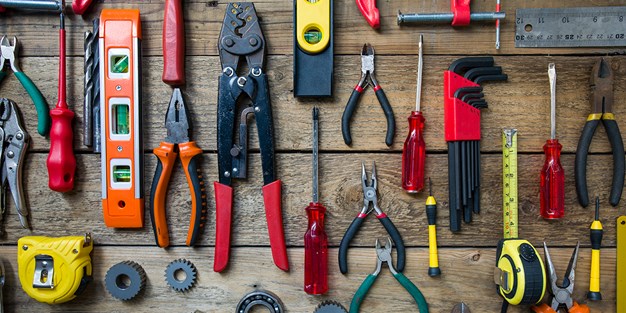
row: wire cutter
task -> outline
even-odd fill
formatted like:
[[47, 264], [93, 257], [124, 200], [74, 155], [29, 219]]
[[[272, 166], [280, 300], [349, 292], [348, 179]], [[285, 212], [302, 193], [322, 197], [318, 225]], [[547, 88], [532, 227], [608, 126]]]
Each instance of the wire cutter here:
[[367, 276], [367, 277], [355, 293], [350, 306], [350, 313], [358, 313], [360, 309], [360, 306], [381, 271], [383, 263], [387, 263], [391, 272], [395, 278], [409, 293], [417, 303], [420, 313], [428, 313], [428, 305], [422, 293], [407, 277], [400, 272], [395, 270], [393, 266], [392, 255], [392, 245], [391, 240], [388, 236], [386, 244], [387, 245], [381, 246], [380, 240], [376, 239], [377, 266], [375, 271]]
[[199, 164], [202, 157], [202, 150], [189, 137], [191, 126], [186, 106], [180, 89], [175, 87], [168, 107], [165, 122], [167, 133], [165, 140], [153, 152], [157, 157], [157, 165], [152, 183], [150, 199], [150, 215], [157, 245], [162, 248], [169, 246], [169, 236], [166, 217], [165, 201], [170, 178], [177, 157], [179, 154], [190, 190], [192, 210], [186, 245], [194, 246], [206, 222], [206, 215], [207, 211], [206, 202], [205, 186]]
[[364, 90], [368, 85], [372, 86], [386, 117], [387, 121], [386, 146], [392, 146], [395, 132], [395, 120], [393, 111], [383, 90], [376, 79], [375, 75], [374, 56], [375, 56], [374, 49], [370, 44], [365, 44], [361, 52], [362, 70], [361, 79], [355, 87], [349, 99], [342, 116], [342, 133], [344, 141], [346, 145], [351, 145], [352, 141], [350, 130], [350, 123], [354, 112], [361, 96]]
[[617, 206], [620, 200], [624, 184], [625, 163], [624, 152], [624, 147], [621, 134], [619, 128], [612, 110], [614, 95], [613, 87], [614, 81], [614, 76], [609, 62], [603, 58], [594, 65], [590, 82], [593, 95], [591, 98], [592, 103], [592, 112], [588, 117], [579, 140], [576, 152], [575, 161], [575, 182], [578, 199], [580, 204], [585, 208], [589, 203], [589, 199], [587, 187], [586, 173], [587, 157], [589, 148], [597, 126], [602, 122], [605, 128], [612, 149], [613, 157], [613, 169], [612, 188], [610, 194], [609, 201], [612, 206]]
[[565, 306], [569, 313], [589, 313], [590, 311], [589, 307], [583, 304], [579, 304], [572, 299], [572, 295], [574, 290], [575, 274], [576, 267], [579, 249], [579, 242], [574, 250], [567, 269], [565, 276], [561, 285], [558, 285], [557, 280], [558, 280], [554, 266], [551, 260], [549, 252], [546, 244], [544, 241], [544, 251], [546, 268], [550, 283], [550, 289], [553, 296], [551, 306], [548, 306], [545, 302], [538, 306], [533, 306], [532, 311], [539, 313], [557, 313], [561, 306]]
[[17, 38], [14, 36], [12, 45], [6, 35], [0, 41], [0, 83], [7, 75], [7, 71], [5, 70], [5, 66], [10, 67], [14, 74], [20, 82], [31, 98], [36, 108], [38, 119], [38, 133], [43, 136], [47, 135], [51, 125], [51, 121], [49, 113], [49, 109], [46, 100], [30, 78], [20, 69], [18, 60], [19, 44]]
[[1, 157], [0, 162], [2, 168], [1, 177], [2, 187], [0, 190], [0, 222], [2, 221], [6, 207], [6, 191], [7, 187], [10, 189], [22, 227], [27, 229], [30, 227], [28, 219], [28, 210], [25, 203], [24, 194], [22, 183], [22, 171], [24, 160], [30, 141], [30, 135], [24, 130], [18, 107], [14, 101], [4, 98], [0, 98], [0, 138], [2, 141], [0, 148], [0, 153]]
[[[397, 268], [400, 273], [404, 270], [405, 262], [405, 249], [403, 240], [398, 230], [390, 219], [380, 208], [377, 201], [377, 187], [376, 166], [374, 162], [371, 177], [371, 185], [369, 185], [364, 163], [362, 163], [362, 169], [361, 178], [364, 197], [364, 204], [361, 211], [350, 225], [340, 243], [339, 258], [339, 264], [341, 272], [345, 275], [348, 271], [347, 252], [351, 241], [358, 231], [368, 214], [373, 211], [376, 211], [376, 216], [393, 240], [396, 246], [398, 259], [397, 264]], [[373, 209], [369, 208], [372, 203]]]
[[[234, 2], [227, 5], [226, 11], [218, 43], [222, 71], [219, 80], [217, 117], [219, 182], [214, 182], [216, 207], [216, 234], [214, 271], [221, 272], [226, 268], [229, 260], [232, 210], [233, 206], [233, 179], [247, 177], [247, 116], [254, 112], [258, 134], [264, 184], [262, 188], [270, 244], [274, 263], [282, 270], [288, 271], [289, 267], [284, 236], [281, 203], [281, 181], [276, 178], [274, 154], [274, 136], [272, 114], [267, 76], [264, 70], [264, 62], [266, 45], [253, 2]], [[237, 112], [237, 103], [245, 98], [249, 99], [250, 105], [242, 110], [239, 126], [239, 142], [235, 144], [235, 119]], [[238, 76], [239, 59], [245, 59], [248, 71], [245, 76]]]

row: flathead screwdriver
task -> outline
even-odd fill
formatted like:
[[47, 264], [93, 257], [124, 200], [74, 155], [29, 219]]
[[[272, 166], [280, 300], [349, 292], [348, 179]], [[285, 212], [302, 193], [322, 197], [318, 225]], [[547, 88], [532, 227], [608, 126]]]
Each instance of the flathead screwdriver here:
[[564, 171], [560, 162], [560, 157], [562, 146], [556, 138], [556, 71], [554, 63], [550, 63], [548, 68], [551, 96], [551, 136], [544, 146], [543, 149], [545, 153], [545, 162], [541, 171], [540, 194], [540, 213], [543, 218], [548, 219], [556, 219], [564, 217]]
[[327, 236], [324, 229], [324, 218], [326, 209], [319, 201], [318, 159], [319, 125], [319, 109], [314, 107], [312, 112], [313, 118], [313, 145], [312, 149], [313, 153], [313, 175], [312, 201], [306, 209], [308, 220], [308, 226], [304, 237], [305, 251], [305, 263], [304, 274], [305, 276], [304, 289], [306, 293], [316, 295], [325, 294], [328, 290], [328, 277]]
[[412, 111], [408, 119], [409, 127], [409, 132], [404, 144], [402, 159], [402, 185], [405, 191], [412, 193], [416, 193], [422, 190], [424, 185], [425, 144], [423, 136], [423, 131], [425, 120], [420, 110], [421, 102], [422, 69], [423, 65], [423, 36], [420, 34], [418, 48], [418, 68], [416, 94], [416, 110]]

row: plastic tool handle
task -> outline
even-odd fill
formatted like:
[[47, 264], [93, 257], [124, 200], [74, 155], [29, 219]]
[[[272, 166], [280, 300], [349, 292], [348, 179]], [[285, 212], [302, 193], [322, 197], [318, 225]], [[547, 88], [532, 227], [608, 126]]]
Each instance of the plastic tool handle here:
[[346, 231], [340, 243], [340, 248], [338, 256], [339, 267], [342, 274], [346, 274], [348, 271], [347, 254], [350, 243], [353, 238], [362, 224], [364, 220], [367, 215], [363, 215], [359, 214], [352, 222]]
[[221, 272], [228, 266], [230, 247], [230, 234], [232, 214], [233, 194], [232, 187], [218, 182], [214, 182], [216, 209], [216, 236], [215, 240], [214, 267], [214, 272]]
[[42, 136], [46, 136], [49, 131], [51, 126], [51, 122], [48, 104], [43, 96], [39, 90], [32, 81], [25, 73], [21, 72], [14, 72], [15, 75], [27, 92], [31, 98], [35, 106], [37, 114], [38, 122], [37, 129], [38, 133]]
[[344, 141], [346, 145], [351, 145], [352, 141], [350, 130], [350, 122], [355, 109], [364, 89], [357, 85], [352, 92], [345, 109], [342, 116], [342, 133]]
[[357, 7], [358, 7], [361, 13], [372, 28], [377, 29], [380, 27], [380, 13], [376, 5], [376, 0], [356, 0]]
[[181, 0], [166, 0], [163, 27], [162, 45], [164, 65], [162, 76], [162, 81], [172, 86], [179, 86], [185, 84], [185, 75], [184, 71], [185, 55], [185, 36], [183, 12]]
[[599, 219], [599, 198], [596, 198], [596, 205], [595, 218], [590, 227], [590, 239], [592, 248], [591, 261], [589, 290], [587, 294], [587, 299], [594, 301], [602, 300], [602, 296], [600, 290], [600, 255], [601, 243], [603, 235], [603, 226]]
[[424, 176], [425, 154], [426, 150], [425, 143], [423, 136], [423, 131], [425, 119], [420, 111], [412, 111], [408, 119], [409, 125], [409, 132], [404, 144], [402, 159], [402, 186], [404, 190], [410, 193], [416, 193], [422, 190], [424, 186]]
[[387, 146], [392, 146], [395, 133], [395, 119], [393, 111], [385, 94], [382, 88], [379, 85], [374, 88], [377, 98], [380, 103], [386, 117], [387, 123], [387, 128], [386, 139], [385, 141]]
[[427, 313], [429, 312], [427, 303], [423, 295], [419, 289], [404, 275], [399, 272], [393, 275], [399, 283], [409, 292], [416, 302], [418, 306], [420, 313]]
[[165, 203], [166, 196], [170, 178], [177, 154], [174, 150], [174, 144], [165, 142], [161, 142], [160, 146], [152, 151], [157, 158], [157, 165], [152, 183], [150, 198], [150, 215], [156, 243], [159, 247], [164, 248], [169, 246], [169, 234], [167, 226]]
[[65, 40], [64, 17], [61, 13], [60, 44], [59, 90], [59, 99], [55, 108], [49, 112], [52, 120], [52, 124], [50, 132], [50, 151], [47, 160], [47, 165], [49, 177], [49, 189], [59, 192], [66, 192], [72, 190], [74, 185], [74, 177], [76, 166], [76, 160], [73, 151], [73, 140], [72, 121], [74, 117], [74, 113], [68, 109], [66, 101], [66, 77], [65, 54]]
[[437, 238], [436, 231], [436, 216], [437, 206], [435, 198], [432, 195], [427, 198], [426, 203], [426, 210], [428, 222], [429, 242], [429, 265], [428, 276], [435, 277], [440, 275], [441, 271], [439, 267], [438, 258]]
[[281, 180], [277, 180], [262, 187], [265, 208], [266, 218], [268, 226], [268, 232], [273, 259], [276, 266], [284, 271], [288, 271], [289, 269], [288, 259], [284, 234], [281, 203], [282, 195], [282, 185]]
[[541, 171], [540, 190], [540, 213], [543, 218], [548, 219], [558, 219], [564, 217], [564, 200], [565, 192], [564, 188], [565, 182], [565, 178], [564, 171], [560, 162], [560, 157], [562, 146], [557, 139], [549, 139], [543, 147], [545, 154], [545, 162]]
[[369, 274], [360, 286], [353, 297], [351, 303], [349, 313], [358, 313], [360, 310], [360, 306], [372, 286], [376, 280], [377, 276], [373, 274]]
[[87, 9], [88, 9], [92, 2], [92, 0], [73, 0], [72, 3], [72, 9], [74, 13], [80, 15], [84, 14]]
[[403, 272], [405, 265], [405, 248], [403, 240], [399, 232], [391, 220], [383, 213], [377, 217], [388, 233], [396, 247], [397, 259], [396, 270], [399, 272]]
[[612, 206], [617, 206], [620, 201], [623, 189], [625, 176], [625, 169], [624, 146], [621, 134], [617, 123], [613, 114], [605, 113], [602, 120], [604, 124], [608, 138], [612, 147], [613, 161], [613, 173], [612, 186], [609, 201]]
[[320, 295], [328, 292], [328, 273], [327, 236], [324, 229], [324, 219], [326, 208], [319, 203], [311, 202], [306, 209], [308, 220], [308, 227], [304, 237], [305, 253], [305, 265], [304, 274], [305, 276], [304, 289], [307, 294]]
[[202, 158], [202, 151], [194, 141], [179, 144], [179, 152], [185, 174], [190, 190], [192, 211], [190, 217], [190, 225], [188, 231], [186, 242], [186, 246], [194, 246], [206, 224], [207, 207], [205, 189], [202, 173], [201, 174], [199, 163]]
[[578, 200], [581, 206], [586, 207], [589, 203], [589, 199], [587, 190], [586, 173], [587, 156], [591, 141], [596, 129], [600, 122], [601, 114], [590, 114], [585, 124], [577, 147], [575, 159], [575, 183]]

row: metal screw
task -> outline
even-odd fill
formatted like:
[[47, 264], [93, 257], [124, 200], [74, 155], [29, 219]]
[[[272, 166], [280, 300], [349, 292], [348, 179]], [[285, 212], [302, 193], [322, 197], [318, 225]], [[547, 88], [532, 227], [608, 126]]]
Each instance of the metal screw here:
[[239, 77], [237, 81], [237, 84], [241, 87], [243, 87], [247, 81], [248, 80], [244, 77]]
[[234, 73], [234, 69], [230, 67], [228, 67], [223, 70], [223, 72], [229, 77], [231, 77]]
[[123, 150], [122, 146], [118, 146], [117, 148], [118, 152], [121, 152]]
[[233, 40], [231, 38], [227, 38], [226, 40], [225, 38], [225, 43], [227, 47], [231, 47], [235, 44]]
[[23, 133], [19, 132], [16, 134], [16, 139], [21, 140], [23, 139]]
[[225, 177], [230, 177], [231, 173], [229, 171], [225, 171], [224, 174]]
[[114, 88], [118, 91], [119, 91], [123, 88], [119, 85], [118, 85]]
[[261, 111], [259, 107], [258, 106], [254, 108], [255, 112], [260, 112]]
[[12, 151], [8, 151], [7, 153], [7, 157], [8, 157], [12, 159], [14, 156], [14, 152]]
[[28, 250], [28, 246], [27, 245], [23, 245], [22, 248], [24, 251]]
[[258, 40], [255, 38], [250, 38], [249, 40], [249, 44], [253, 46], [256, 46], [258, 44]]

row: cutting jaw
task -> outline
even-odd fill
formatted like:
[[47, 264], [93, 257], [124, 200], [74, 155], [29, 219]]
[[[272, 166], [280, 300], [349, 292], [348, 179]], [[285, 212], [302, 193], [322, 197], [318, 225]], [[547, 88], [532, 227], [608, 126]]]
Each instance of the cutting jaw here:
[[0, 52], [1, 56], [0, 65], [0, 72], [4, 67], [7, 59], [10, 65], [13, 72], [21, 72], [18, 63], [17, 59], [17, 55], [19, 50], [19, 43], [16, 37], [13, 37], [13, 43], [11, 44], [7, 36], [3, 36], [0, 40]]
[[165, 126], [167, 130], [167, 136], [164, 141], [175, 144], [189, 142], [190, 124], [189, 116], [180, 88], [174, 88], [172, 96], [168, 108], [166, 116]]
[[550, 281], [550, 286], [553, 296], [551, 307], [558, 312], [559, 306], [564, 305], [569, 309], [573, 306], [573, 301], [572, 296], [574, 289], [575, 273], [579, 249], [579, 243], [578, 243], [572, 254], [562, 284], [557, 283], [558, 279], [555, 268], [551, 259], [549, 251], [545, 242], [544, 243], [544, 247], [545, 261], [547, 269], [547, 273]]
[[259, 24], [254, 5], [252, 2], [236, 2], [228, 4], [219, 39], [218, 47], [220, 51], [220, 58], [223, 71], [228, 74], [231, 71], [236, 72], [238, 67], [240, 57], [245, 56], [250, 72], [256, 76], [260, 75], [260, 71], [263, 69], [265, 53], [265, 42], [263, 34]]
[[614, 92], [613, 88], [614, 80], [614, 75], [610, 63], [603, 58], [602, 58], [593, 66], [590, 84], [592, 91], [591, 103], [593, 112], [592, 113], [600, 114], [607, 113], [612, 113], [612, 106], [614, 98]]

